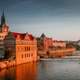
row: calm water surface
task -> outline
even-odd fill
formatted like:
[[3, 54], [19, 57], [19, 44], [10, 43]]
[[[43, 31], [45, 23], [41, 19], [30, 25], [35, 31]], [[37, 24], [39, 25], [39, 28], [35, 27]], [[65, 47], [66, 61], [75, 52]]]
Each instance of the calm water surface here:
[[5, 69], [1, 71], [0, 72], [0, 80], [80, 80], [80, 60], [72, 60], [68, 59], [70, 60], [59, 59], [56, 59], [52, 60], [43, 60], [37, 63], [31, 63], [15, 66], [17, 67], [8, 68], [10, 69]]

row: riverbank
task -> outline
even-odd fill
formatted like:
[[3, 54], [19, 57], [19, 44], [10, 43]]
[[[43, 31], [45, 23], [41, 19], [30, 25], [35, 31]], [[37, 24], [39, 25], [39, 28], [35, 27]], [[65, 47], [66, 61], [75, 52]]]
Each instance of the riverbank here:
[[60, 57], [61, 58], [65, 56], [70, 56], [74, 54], [76, 50], [75, 48], [63, 48], [59, 49], [51, 49], [44, 51], [40, 50], [39, 52], [38, 50], [38, 55], [42, 58], [56, 58]]
[[16, 64], [15, 60], [10, 60], [12, 61], [1, 61], [0, 64], [0, 70], [11, 67], [16, 65]]
[[17, 65], [16, 60], [7, 60], [5, 61], [1, 61], [0, 64], [0, 70], [6, 69], [12, 67], [24, 64], [31, 63], [35, 63], [40, 60], [29, 62], [24, 63], [20, 64], [18, 64]]
[[80, 80], [80, 74], [79, 76], [80, 72], [80, 60], [72, 59], [74, 60], [70, 59], [72, 60], [64, 59], [51, 59], [53, 60], [48, 59], [50, 60], [39, 61], [38, 63], [34, 62], [36, 63], [31, 63], [23, 64], [13, 67], [6, 69], [0, 71], [0, 80]]
[[[66, 49], [66, 50], [55, 50], [55, 51], [50, 52], [50, 54], [47, 55], [50, 56], [51, 58], [47, 57], [46, 58], [51, 59], [52, 58], [53, 59], [53, 56], [56, 59], [56, 56], [63, 56], [62, 54], [66, 54], [66, 53], [63, 53], [67, 51], [67, 54], [73, 54], [73, 53], [68, 53], [70, 51], [71, 52], [72, 51], [72, 52], [75, 52], [75, 49]], [[0, 70], [18, 65], [18, 64], [16, 64], [16, 60], [6, 60], [6, 61], [0, 61]], [[80, 59], [80, 56], [72, 56], [70, 57], [71, 56], [59, 57], [59, 59], [61, 58], [61, 59], [72, 59], [75, 58], [75, 59]], [[37, 61], [41, 60], [41, 58], [38, 56]], [[42, 54], [43, 56], [45, 56], [47, 53], [45, 54], [44, 55]], [[45, 57], [44, 57], [44, 60], [45, 60]], [[78, 52], [79, 53], [79, 52]], [[55, 57], [54, 56], [55, 56]]]

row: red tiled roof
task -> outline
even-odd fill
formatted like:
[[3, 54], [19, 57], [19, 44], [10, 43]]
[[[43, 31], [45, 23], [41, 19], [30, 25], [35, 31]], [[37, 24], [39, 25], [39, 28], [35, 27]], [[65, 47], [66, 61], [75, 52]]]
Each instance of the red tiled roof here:
[[33, 34], [28, 34], [28, 35], [31, 41], [32, 40], [35, 38], [31, 35]]
[[[21, 37], [19, 38], [23, 40], [25, 38], [26, 34], [27, 33], [22, 33], [12, 32], [14, 37], [17, 38], [18, 35]], [[33, 40], [35, 38], [31, 35], [33, 34], [27, 34], [30, 40]]]

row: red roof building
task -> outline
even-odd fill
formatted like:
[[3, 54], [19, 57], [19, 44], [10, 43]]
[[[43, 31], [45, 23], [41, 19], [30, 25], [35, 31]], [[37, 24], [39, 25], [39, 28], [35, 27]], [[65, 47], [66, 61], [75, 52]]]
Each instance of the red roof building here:
[[5, 41], [6, 53], [10, 54], [8, 53], [12, 54], [9, 56], [15, 56], [16, 58], [16, 64], [20, 64], [28, 62], [35, 61], [37, 60], [37, 43], [36, 39], [32, 34], [24, 33], [10, 32], [9, 32], [5, 39]]

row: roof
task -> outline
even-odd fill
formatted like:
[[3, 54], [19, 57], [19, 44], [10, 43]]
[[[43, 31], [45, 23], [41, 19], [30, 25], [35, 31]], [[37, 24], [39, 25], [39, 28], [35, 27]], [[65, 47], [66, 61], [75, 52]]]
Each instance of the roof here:
[[18, 35], [19, 37], [20, 35], [20, 39], [23, 40], [26, 36], [27, 35], [30, 40], [33, 40], [34, 38], [32, 34], [24, 33], [12, 32], [13, 35], [16, 39]]

